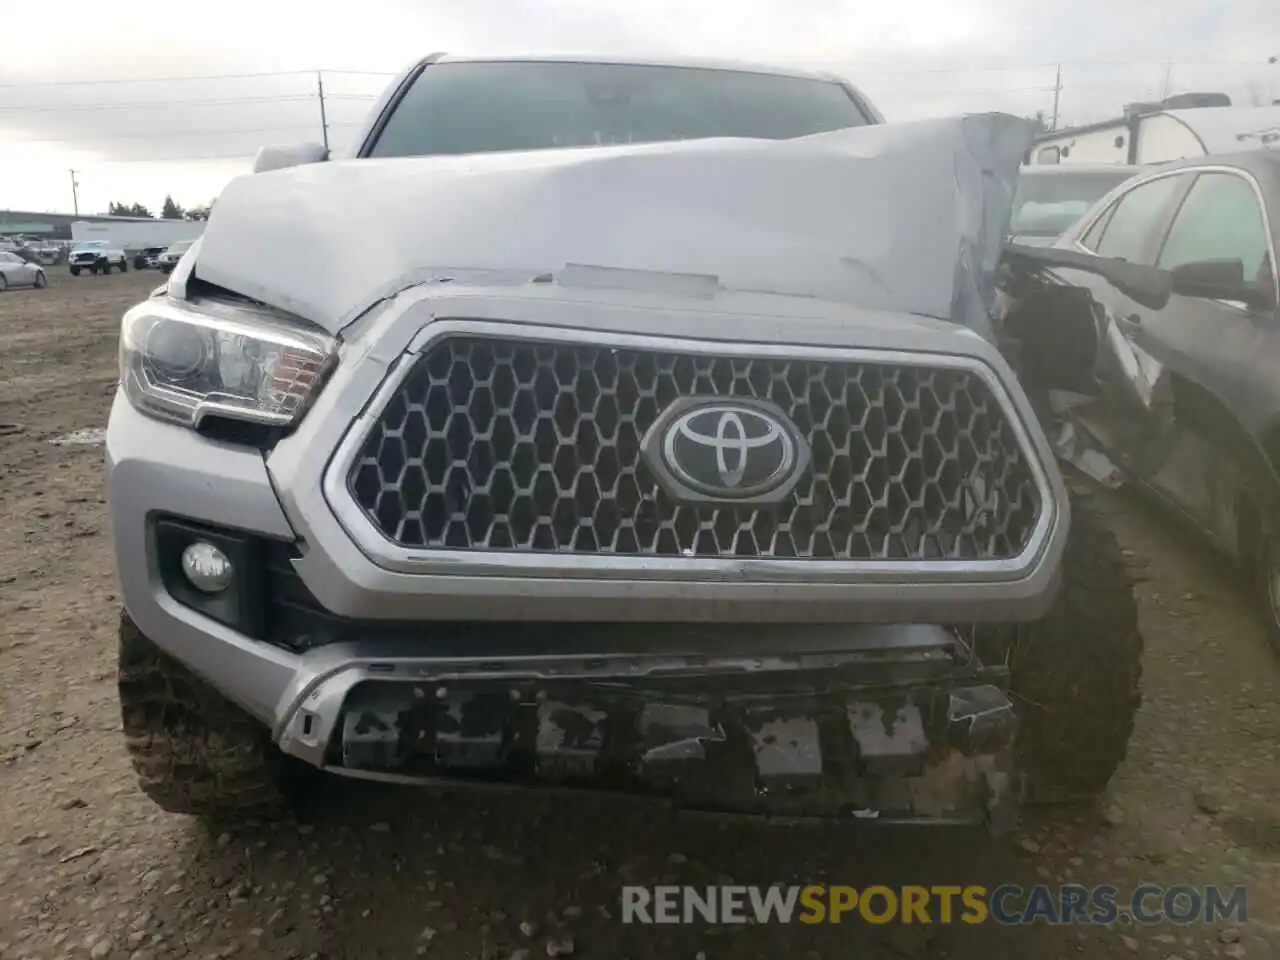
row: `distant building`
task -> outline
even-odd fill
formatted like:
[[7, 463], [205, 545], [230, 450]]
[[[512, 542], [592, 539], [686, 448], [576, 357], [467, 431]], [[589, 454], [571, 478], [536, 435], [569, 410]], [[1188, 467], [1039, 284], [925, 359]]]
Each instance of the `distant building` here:
[[155, 222], [146, 218], [117, 217], [101, 215], [78, 215], [5, 210], [0, 210], [0, 237], [21, 235], [39, 237], [54, 240], [72, 240], [71, 223], [78, 222], [106, 223]]

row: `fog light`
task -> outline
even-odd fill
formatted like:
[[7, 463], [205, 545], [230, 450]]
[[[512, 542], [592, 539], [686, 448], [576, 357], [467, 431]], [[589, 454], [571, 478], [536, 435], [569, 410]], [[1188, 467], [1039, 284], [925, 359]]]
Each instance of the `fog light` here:
[[197, 541], [187, 546], [183, 551], [181, 558], [183, 574], [192, 586], [205, 593], [214, 594], [226, 590], [231, 584], [234, 574], [234, 568], [230, 560], [224, 552], [216, 546], [206, 541]]

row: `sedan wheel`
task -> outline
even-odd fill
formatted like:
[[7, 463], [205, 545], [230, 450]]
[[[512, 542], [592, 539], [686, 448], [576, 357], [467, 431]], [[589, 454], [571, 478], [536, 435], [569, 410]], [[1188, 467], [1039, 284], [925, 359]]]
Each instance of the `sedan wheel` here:
[[43, 288], [47, 286], [47, 278], [43, 271], [37, 273], [34, 284], [37, 289]]
[[5, 292], [8, 287], [8, 282], [6, 278], [3, 273], [0, 273], [0, 292]]

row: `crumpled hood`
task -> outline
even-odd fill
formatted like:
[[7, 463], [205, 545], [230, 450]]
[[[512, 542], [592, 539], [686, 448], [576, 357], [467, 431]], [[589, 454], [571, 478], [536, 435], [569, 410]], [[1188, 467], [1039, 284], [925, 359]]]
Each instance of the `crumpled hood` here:
[[312, 321], [333, 333], [354, 320], [374, 302], [414, 284], [447, 279], [455, 271], [491, 270], [553, 276], [570, 265], [715, 277], [722, 288], [810, 297], [953, 320], [985, 333], [1019, 165], [1032, 140], [1031, 122], [1007, 115], [988, 115], [858, 128], [787, 141], [719, 140], [449, 157], [338, 161], [237, 178], [219, 196], [193, 265], [199, 278]]

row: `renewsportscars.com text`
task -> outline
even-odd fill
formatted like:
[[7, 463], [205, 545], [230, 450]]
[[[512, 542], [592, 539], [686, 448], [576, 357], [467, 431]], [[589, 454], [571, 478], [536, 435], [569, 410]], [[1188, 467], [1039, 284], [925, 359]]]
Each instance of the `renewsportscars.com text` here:
[[657, 887], [624, 886], [621, 893], [622, 922], [646, 924], [717, 923], [904, 923], [1025, 924], [1082, 925], [1243, 922], [1247, 920], [1247, 890], [1243, 887], [1158, 886], [1151, 883], [1126, 890], [1112, 884], [1090, 887], [1075, 885], [1024, 887], [1010, 884], [993, 887], [949, 885], [858, 888], [838, 885], [775, 886]]

